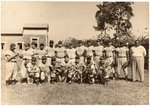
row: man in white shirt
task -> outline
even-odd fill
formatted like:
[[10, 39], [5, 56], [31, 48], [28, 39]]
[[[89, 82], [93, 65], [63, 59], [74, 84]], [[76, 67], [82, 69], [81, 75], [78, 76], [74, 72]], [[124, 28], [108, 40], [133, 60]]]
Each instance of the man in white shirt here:
[[11, 84], [16, 84], [17, 80], [16, 82], [16, 77], [18, 68], [17, 64], [17, 60], [16, 59], [18, 55], [19, 57], [19, 54], [15, 52], [16, 46], [15, 44], [11, 44], [10, 47], [10, 49], [5, 52], [6, 66], [6, 86], [10, 85]]
[[143, 80], [144, 82], [144, 56], [146, 56], [146, 52], [145, 48], [141, 45], [140, 46], [140, 42], [141, 41], [137, 40], [136, 39], [135, 44], [132, 48], [131, 46], [131, 52], [130, 50], [131, 56], [131, 62], [132, 76], [132, 80], [135, 81], [137, 80], [142, 82]]
[[44, 50], [45, 50], [46, 55], [48, 58], [47, 62], [49, 63], [47, 64], [51, 64], [51, 58], [55, 56], [55, 52], [54, 41], [52, 40], [49, 41], [49, 46], [46, 46]]
[[58, 48], [56, 48], [55, 54], [56, 52], [56, 57], [57, 59], [56, 60], [61, 63], [64, 62], [64, 58], [66, 54], [66, 50], [63, 46], [62, 48], [62, 41], [59, 41], [58, 44]]
[[80, 57], [80, 61], [84, 62], [84, 58], [83, 54], [85, 50], [85, 47], [82, 43], [82, 41], [79, 41], [79, 47], [76, 48], [76, 55]]

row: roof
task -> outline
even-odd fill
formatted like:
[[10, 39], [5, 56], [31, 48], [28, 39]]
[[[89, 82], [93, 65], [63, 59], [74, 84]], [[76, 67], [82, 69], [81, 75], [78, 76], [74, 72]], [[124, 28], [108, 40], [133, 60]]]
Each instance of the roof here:
[[25, 24], [23, 27], [23, 29], [44, 29], [49, 30], [49, 25], [47, 24]]
[[20, 32], [3, 32], [2, 31], [1, 36], [22, 36], [24, 35]]

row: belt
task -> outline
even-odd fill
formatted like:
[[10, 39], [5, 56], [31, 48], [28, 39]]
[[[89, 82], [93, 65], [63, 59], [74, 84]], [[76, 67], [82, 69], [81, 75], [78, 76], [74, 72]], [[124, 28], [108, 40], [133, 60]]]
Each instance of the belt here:
[[8, 61], [11, 62], [16, 63], [16, 61]]
[[126, 58], [126, 56], [120, 56], [117, 58]]
[[135, 58], [141, 58], [143, 56], [138, 56], [136, 57], [132, 57]]
[[111, 56], [106, 56], [106, 58], [109, 58], [113, 56]]
[[23, 58], [23, 60], [30, 60], [32, 59]]

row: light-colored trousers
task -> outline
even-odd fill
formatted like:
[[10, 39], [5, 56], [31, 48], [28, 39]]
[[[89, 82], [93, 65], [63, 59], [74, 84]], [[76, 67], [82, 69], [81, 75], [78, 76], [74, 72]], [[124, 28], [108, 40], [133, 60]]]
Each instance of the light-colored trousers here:
[[27, 69], [24, 64], [25, 64], [25, 60], [23, 60], [21, 65], [20, 72], [22, 76], [22, 78], [27, 78]]
[[16, 79], [17, 72], [18, 70], [18, 66], [16, 62], [7, 62], [6, 65], [6, 80], [12, 80]]
[[106, 59], [109, 63], [110, 66], [112, 64], [114, 60], [113, 57], [107, 57]]
[[144, 81], [144, 57], [142, 56], [140, 57], [132, 57], [131, 70], [132, 68], [132, 80], [134, 81], [138, 80], [139, 81]]
[[127, 58], [125, 57], [121, 58], [117, 58], [117, 65], [116, 70], [118, 75], [120, 76], [123, 71], [124, 73], [124, 75], [127, 76], [128, 74], [128, 68], [123, 69], [122, 66], [127, 62]]

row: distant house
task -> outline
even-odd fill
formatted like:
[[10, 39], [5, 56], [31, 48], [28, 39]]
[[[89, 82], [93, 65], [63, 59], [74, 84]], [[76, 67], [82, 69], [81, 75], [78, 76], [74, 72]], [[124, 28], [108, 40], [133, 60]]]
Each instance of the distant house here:
[[27, 24], [23, 26], [23, 31], [21, 32], [10, 32], [12, 33], [8, 32], [10, 33], [7, 32], [1, 33], [1, 50], [5, 50], [9, 48], [9, 46], [11, 43], [15, 43], [17, 46], [17, 48], [18, 50], [23, 49], [23, 44], [26, 43], [30, 43], [31, 45], [31, 42], [35, 42], [38, 49], [39, 48], [40, 43], [44, 43], [44, 45], [47, 45], [48, 41], [48, 34], [49, 28], [48, 24]]

